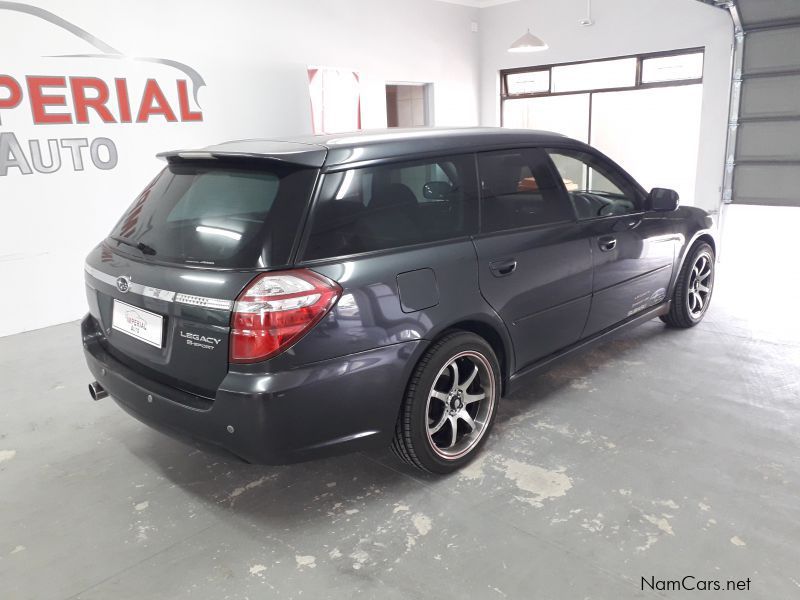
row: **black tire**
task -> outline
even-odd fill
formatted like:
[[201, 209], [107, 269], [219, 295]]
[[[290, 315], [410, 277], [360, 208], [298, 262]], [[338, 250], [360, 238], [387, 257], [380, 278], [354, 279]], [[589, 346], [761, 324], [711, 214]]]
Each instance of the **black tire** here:
[[[411, 375], [396, 426], [392, 449], [399, 458], [410, 465], [432, 473], [445, 474], [457, 470], [472, 460], [484, 444], [493, 424], [501, 391], [500, 367], [494, 351], [484, 339], [470, 332], [452, 331], [435, 342], [424, 354]], [[470, 431], [468, 422], [459, 420], [465, 411], [473, 411], [477, 414], [470, 415], [474, 428]], [[431, 413], [441, 429], [431, 435]], [[435, 389], [443, 383], [452, 386], [449, 394]], [[464, 435], [456, 443], [446, 448], [448, 440]], [[448, 402], [432, 394], [435, 393], [449, 397]], [[467, 382], [472, 371], [469, 365], [475, 366], [473, 379]], [[456, 435], [452, 436], [452, 423], [456, 423]], [[465, 383], [462, 400], [460, 385]], [[441, 446], [437, 444], [443, 435], [445, 439]], [[485, 400], [473, 400], [483, 394]], [[434, 414], [441, 407], [439, 415]], [[468, 373], [459, 373], [459, 369]], [[480, 433], [475, 433], [480, 426]]]
[[[672, 328], [689, 328], [695, 326], [703, 319], [710, 303], [714, 285], [715, 267], [715, 256], [713, 248], [707, 243], [699, 242], [691, 248], [683, 264], [674, 288], [671, 307], [669, 313], [660, 317], [662, 321]], [[700, 282], [697, 282], [697, 274], [694, 270], [705, 259], [710, 270], [709, 275]], [[700, 309], [696, 299], [691, 297], [700, 293], [696, 286], [699, 283], [708, 290]]]

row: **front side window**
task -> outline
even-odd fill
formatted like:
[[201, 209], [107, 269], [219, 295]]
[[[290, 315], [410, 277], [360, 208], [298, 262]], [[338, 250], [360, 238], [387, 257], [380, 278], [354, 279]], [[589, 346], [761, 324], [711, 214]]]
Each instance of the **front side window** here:
[[545, 154], [540, 149], [514, 149], [479, 154], [478, 160], [481, 188], [482, 231], [491, 232], [573, 220], [574, 214], [556, 182]]
[[548, 152], [558, 172], [569, 195], [579, 219], [583, 220], [594, 218], [630, 214], [638, 211], [637, 192], [622, 176], [603, 164], [595, 157], [585, 152], [564, 150], [549, 150]]
[[308, 260], [340, 256], [455, 238], [473, 234], [477, 229], [477, 204], [473, 158], [469, 156], [457, 156], [375, 166], [330, 173], [325, 176], [319, 200], [315, 208], [304, 258]]

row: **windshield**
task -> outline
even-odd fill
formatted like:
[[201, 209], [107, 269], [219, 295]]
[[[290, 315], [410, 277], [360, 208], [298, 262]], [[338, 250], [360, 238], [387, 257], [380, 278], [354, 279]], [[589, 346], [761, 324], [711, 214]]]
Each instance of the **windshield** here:
[[280, 266], [287, 263], [302, 214], [311, 193], [317, 170], [262, 162], [253, 167], [212, 163], [189, 162], [169, 165], [147, 187], [119, 221], [109, 236], [107, 243], [117, 251], [162, 262], [241, 268]]

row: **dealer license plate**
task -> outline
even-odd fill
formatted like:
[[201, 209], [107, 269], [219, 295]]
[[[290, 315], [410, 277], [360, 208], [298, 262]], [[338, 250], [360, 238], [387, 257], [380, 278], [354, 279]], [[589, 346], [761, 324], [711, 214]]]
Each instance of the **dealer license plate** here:
[[163, 316], [150, 312], [115, 299], [113, 306], [112, 328], [116, 330], [158, 348], [163, 348]]

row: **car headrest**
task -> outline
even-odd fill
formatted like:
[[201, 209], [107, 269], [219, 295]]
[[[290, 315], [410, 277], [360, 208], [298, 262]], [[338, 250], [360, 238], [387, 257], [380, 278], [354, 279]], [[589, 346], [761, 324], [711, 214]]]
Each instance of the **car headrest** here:
[[416, 197], [409, 187], [404, 184], [394, 183], [379, 188], [373, 193], [373, 197], [369, 208], [407, 207], [416, 207], [418, 203]]
[[523, 170], [527, 165], [523, 158], [519, 156], [498, 156], [488, 165], [488, 169], [482, 170], [482, 176], [485, 187], [492, 195], [498, 196], [516, 193], [520, 182], [523, 176]]

